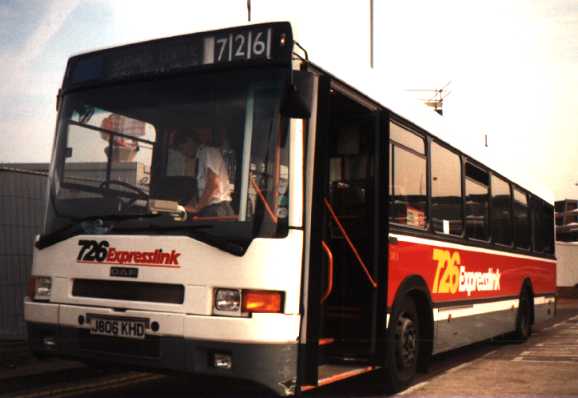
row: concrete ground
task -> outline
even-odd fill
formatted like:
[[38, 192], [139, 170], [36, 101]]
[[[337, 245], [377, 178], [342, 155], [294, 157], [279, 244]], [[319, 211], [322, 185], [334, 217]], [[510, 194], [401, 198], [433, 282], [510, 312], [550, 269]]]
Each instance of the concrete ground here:
[[26, 342], [21, 340], [0, 340], [0, 381], [9, 379], [49, 373], [54, 372], [83, 367], [81, 363], [56, 359], [52, 359], [40, 360], [34, 357], [29, 350]]
[[522, 345], [498, 347], [479, 358], [451, 368], [428, 380], [424, 381], [397, 395], [410, 397], [441, 396], [469, 396], [500, 397], [504, 396], [517, 397], [529, 397], [578, 396], [578, 316], [574, 316], [549, 329], [537, 332], [530, 342]]

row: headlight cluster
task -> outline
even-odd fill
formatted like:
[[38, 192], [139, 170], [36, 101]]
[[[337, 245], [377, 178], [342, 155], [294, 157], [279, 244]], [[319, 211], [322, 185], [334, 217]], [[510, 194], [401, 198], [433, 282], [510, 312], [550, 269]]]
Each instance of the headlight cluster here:
[[36, 301], [49, 301], [50, 297], [51, 297], [52, 279], [51, 277], [36, 276], [32, 276], [29, 281], [28, 297]]
[[214, 296], [214, 313], [218, 315], [232, 315], [239, 316], [243, 314], [258, 313], [278, 313], [282, 312], [283, 304], [283, 293], [276, 291], [252, 290], [248, 290], [224, 288], [216, 288]]

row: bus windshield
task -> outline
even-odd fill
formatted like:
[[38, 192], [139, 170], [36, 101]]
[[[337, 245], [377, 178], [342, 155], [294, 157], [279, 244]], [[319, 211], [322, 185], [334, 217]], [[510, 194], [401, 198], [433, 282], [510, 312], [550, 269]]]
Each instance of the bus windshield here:
[[[286, 85], [286, 70], [260, 70], [255, 71], [206, 73], [87, 89], [65, 94], [60, 114], [50, 184], [46, 234], [91, 219], [105, 223], [103, 230], [112, 233], [135, 232], [150, 234], [150, 228], [155, 228], [155, 233], [184, 234], [202, 225], [207, 234], [247, 245], [253, 237], [278, 237], [286, 235], [288, 211], [288, 120], [279, 112]], [[181, 206], [187, 210], [187, 217], [181, 220], [162, 212], [152, 220], [151, 215], [151, 200]], [[113, 217], [116, 225], [106, 228], [106, 222]]]

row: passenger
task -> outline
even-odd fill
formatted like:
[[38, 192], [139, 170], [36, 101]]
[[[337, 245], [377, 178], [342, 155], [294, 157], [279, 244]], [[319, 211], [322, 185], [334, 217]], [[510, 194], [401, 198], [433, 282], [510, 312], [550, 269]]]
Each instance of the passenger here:
[[233, 216], [234, 212], [231, 206], [233, 186], [230, 182], [227, 166], [222, 155], [221, 149], [213, 146], [213, 129], [204, 127], [196, 129], [197, 140], [200, 144], [196, 153], [196, 172], [198, 192], [198, 202], [194, 205], [190, 204], [186, 207], [189, 212], [201, 217], [210, 217]]

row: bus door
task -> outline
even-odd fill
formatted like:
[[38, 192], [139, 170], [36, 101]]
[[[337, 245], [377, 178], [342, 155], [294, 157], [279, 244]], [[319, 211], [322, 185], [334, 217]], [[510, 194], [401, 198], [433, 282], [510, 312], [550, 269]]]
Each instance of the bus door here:
[[[314, 177], [308, 180], [312, 186], [310, 248], [308, 280], [307, 343], [307, 363], [301, 362], [306, 371], [302, 373], [302, 384], [322, 385], [343, 378], [345, 374], [352, 376], [372, 369], [379, 349], [377, 342], [383, 335], [377, 336], [378, 324], [384, 324], [385, 305], [384, 282], [385, 262], [381, 238], [384, 234], [379, 232], [383, 227], [383, 209], [385, 202], [379, 199], [381, 190], [375, 190], [381, 185], [376, 174], [383, 175], [376, 159], [376, 151], [382, 119], [375, 105], [334, 81], [327, 81], [324, 88], [322, 78], [318, 93], [315, 146]], [[378, 305], [384, 311], [377, 311]]]

